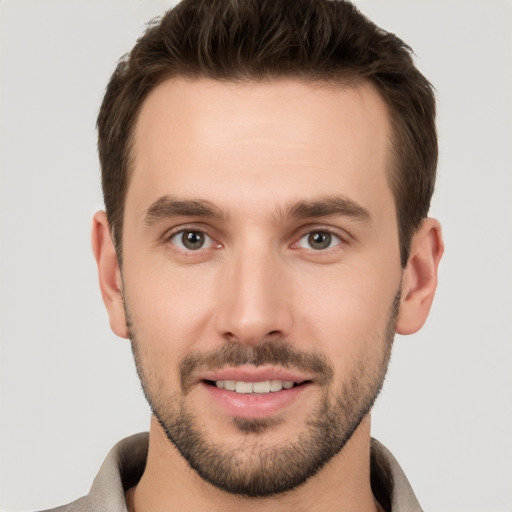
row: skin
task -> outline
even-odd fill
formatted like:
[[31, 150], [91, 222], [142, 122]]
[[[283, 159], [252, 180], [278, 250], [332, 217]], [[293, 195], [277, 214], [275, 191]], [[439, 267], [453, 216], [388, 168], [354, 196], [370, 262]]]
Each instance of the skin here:
[[[332, 393], [356, 372], [357, 361], [364, 360], [377, 369], [386, 364], [386, 330], [394, 297], [402, 289], [396, 331], [407, 335], [420, 329], [427, 317], [437, 284], [437, 270], [443, 249], [439, 223], [427, 218], [413, 239], [408, 267], [401, 269], [395, 204], [388, 182], [391, 131], [387, 109], [379, 95], [368, 83], [350, 87], [319, 85], [290, 80], [235, 84], [202, 79], [190, 81], [171, 79], [158, 86], [145, 101], [136, 126], [133, 176], [127, 193], [123, 237], [123, 269], [119, 268], [104, 212], [96, 214], [93, 226], [93, 248], [98, 264], [100, 284], [113, 331], [125, 339], [129, 336], [123, 295], [132, 318], [149, 382], [167, 397], [183, 397], [178, 364], [190, 353], [207, 353], [231, 342], [253, 348], [275, 338], [286, 340], [298, 351], [321, 353], [333, 369]], [[126, 494], [130, 510], [251, 510], [352, 510], [363, 511], [378, 510], [369, 482], [370, 417], [368, 413], [343, 449], [314, 476], [290, 492], [252, 500], [227, 493], [202, 480], [168, 440], [160, 424], [152, 417], [147, 467], [140, 483]], [[258, 450], [282, 445], [299, 436], [325, 390], [314, 380], [296, 400], [266, 416], [280, 419], [273, 428], [248, 435], [236, 427], [231, 416], [196, 382], [184, 398], [211, 441], [233, 448], [246, 447], [249, 440]], [[216, 217], [183, 213], [147, 215], [158, 200], [166, 198], [207, 202], [224, 215]], [[358, 216], [341, 211], [298, 217], [289, 213], [298, 202], [322, 202], [335, 196], [358, 206]], [[184, 229], [207, 234], [207, 244], [197, 251], [186, 250], [177, 234]], [[317, 250], [309, 246], [308, 233], [331, 232], [333, 240], [327, 249]]]

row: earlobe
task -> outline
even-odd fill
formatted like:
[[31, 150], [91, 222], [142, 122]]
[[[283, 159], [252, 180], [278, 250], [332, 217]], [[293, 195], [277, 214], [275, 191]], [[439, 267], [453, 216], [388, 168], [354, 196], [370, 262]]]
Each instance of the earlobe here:
[[126, 323], [122, 292], [122, 278], [117, 256], [110, 232], [109, 224], [106, 215], [105, 211], [99, 211], [94, 216], [93, 220], [91, 241], [94, 255], [97, 264], [99, 281], [103, 300], [109, 316], [111, 329], [117, 335], [123, 338], [128, 338], [128, 329]]
[[409, 259], [403, 277], [401, 305], [396, 327], [396, 332], [400, 334], [411, 334], [418, 331], [424, 324], [428, 316], [432, 303], [437, 285], [438, 268], [444, 249], [440, 224], [436, 219], [426, 218], [412, 239]]

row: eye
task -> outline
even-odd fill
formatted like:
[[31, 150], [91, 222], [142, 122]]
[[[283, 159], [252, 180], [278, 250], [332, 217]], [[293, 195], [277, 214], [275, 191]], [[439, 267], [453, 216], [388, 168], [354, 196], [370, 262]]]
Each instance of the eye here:
[[198, 251], [198, 250], [212, 247], [216, 245], [212, 238], [210, 237], [202, 231], [193, 230], [187, 229], [189, 230], [183, 230], [176, 233], [169, 239], [171, 243], [180, 249], [186, 251]]
[[328, 231], [316, 230], [318, 231], [312, 231], [303, 236], [298, 242], [296, 246], [307, 249], [311, 249], [319, 251], [331, 248], [341, 243], [342, 241], [340, 237]]

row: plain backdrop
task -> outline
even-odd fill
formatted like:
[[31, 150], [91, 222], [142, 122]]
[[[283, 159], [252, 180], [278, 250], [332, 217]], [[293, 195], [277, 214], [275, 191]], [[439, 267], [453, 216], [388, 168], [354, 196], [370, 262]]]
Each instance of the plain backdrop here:
[[[102, 206], [96, 150], [95, 119], [106, 83], [119, 57], [130, 49], [149, 19], [162, 13], [171, 3], [163, 0], [2, 0], [0, 4], [0, 509], [16, 511], [38, 509], [64, 504], [86, 493], [106, 453], [120, 438], [148, 428], [149, 412], [135, 374], [129, 344], [111, 334], [100, 296], [89, 240], [91, 215]], [[438, 184], [431, 213], [442, 221], [446, 246], [436, 300], [425, 328], [415, 336], [397, 338], [387, 383], [373, 413], [373, 434], [392, 450], [407, 474], [424, 508], [429, 511], [468, 512], [510, 511], [512, 474], [512, 292], [512, 4], [511, 0], [359, 0], [356, 5], [380, 25], [400, 36], [415, 49], [417, 64], [436, 87], [439, 106], [440, 163]]]

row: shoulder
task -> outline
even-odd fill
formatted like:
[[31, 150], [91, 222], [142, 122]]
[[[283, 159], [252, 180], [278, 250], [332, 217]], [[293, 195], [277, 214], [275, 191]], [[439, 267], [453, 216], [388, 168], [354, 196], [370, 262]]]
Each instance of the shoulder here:
[[422, 512], [422, 509], [406, 476], [398, 462], [389, 450], [377, 440], [372, 439], [371, 444], [371, 480], [372, 490], [376, 498], [386, 511], [395, 512]]
[[125, 491], [137, 483], [145, 468], [149, 438], [148, 433], [140, 433], [122, 440], [113, 447], [107, 456], [95, 478], [88, 494], [69, 504], [46, 510], [41, 512], [126, 512]]
[[86, 496], [66, 505], [61, 506], [43, 511], [41, 512], [92, 512], [93, 510], [88, 503], [88, 498]]

